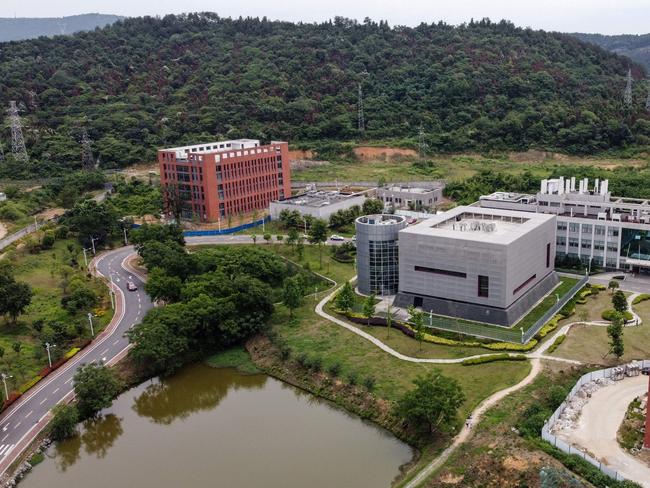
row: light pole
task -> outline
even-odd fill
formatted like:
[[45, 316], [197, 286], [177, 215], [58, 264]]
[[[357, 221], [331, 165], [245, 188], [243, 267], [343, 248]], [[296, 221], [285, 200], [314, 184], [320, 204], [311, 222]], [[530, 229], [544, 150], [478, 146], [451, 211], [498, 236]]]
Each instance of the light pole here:
[[50, 349], [56, 347], [56, 345], [52, 345], [48, 342], [46, 342], [45, 345], [46, 350], [47, 350], [49, 366], [50, 368], [52, 367], [52, 363]]
[[521, 335], [521, 342], [523, 345], [524, 341], [524, 331], [523, 327], [520, 327]]
[[5, 395], [5, 400], [8, 400], [8, 390], [6, 381], [8, 378], [12, 378], [12, 376], [4, 373], [2, 373], [1, 376], [4, 385]]
[[94, 331], [92, 319], [93, 315], [90, 312], [87, 314], [88, 318], [91, 332], [91, 336], [94, 337]]
[[113, 286], [114, 288], [113, 278], [112, 274], [109, 274], [110, 278], [111, 286], [109, 290], [109, 295], [111, 302], [111, 306], [114, 311], [115, 308], [114, 295]]
[[126, 227], [123, 227], [124, 239], [125, 246], [129, 245], [128, 244], [127, 233]]
[[93, 236], [89, 236], [91, 241], [92, 248], [93, 254], [94, 255], [96, 254], [95, 241], [99, 239], [95, 239]]

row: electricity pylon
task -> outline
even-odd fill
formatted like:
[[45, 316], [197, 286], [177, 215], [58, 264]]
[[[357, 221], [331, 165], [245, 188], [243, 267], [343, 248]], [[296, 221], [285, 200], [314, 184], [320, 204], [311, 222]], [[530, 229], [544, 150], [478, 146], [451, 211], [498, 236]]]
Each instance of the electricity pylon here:
[[27, 162], [29, 161], [29, 157], [27, 153], [22, 131], [22, 125], [18, 111], [18, 109], [15, 101], [10, 101], [10, 106], [8, 112], [10, 121], [12, 140], [12, 155], [16, 161]]

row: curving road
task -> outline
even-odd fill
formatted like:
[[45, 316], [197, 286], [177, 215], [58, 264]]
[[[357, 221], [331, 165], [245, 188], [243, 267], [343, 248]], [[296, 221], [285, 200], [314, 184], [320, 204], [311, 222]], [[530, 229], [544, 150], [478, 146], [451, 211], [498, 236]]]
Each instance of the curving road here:
[[[128, 339], [123, 335], [127, 330], [142, 319], [147, 310], [153, 306], [143, 289], [143, 280], [124, 262], [134, 251], [132, 247], [125, 247], [100, 255], [91, 264], [98, 274], [108, 279], [113, 278], [113, 289], [116, 295], [116, 310], [112, 321], [100, 335], [86, 348], [28, 392], [0, 416], [0, 475], [4, 474], [9, 467], [47, 424], [50, 410], [57, 404], [71, 399], [73, 392], [72, 380], [75, 372], [79, 366], [85, 363], [102, 361], [109, 364], [115, 362], [125, 355], [129, 347]], [[134, 292], [127, 291], [126, 284], [129, 279], [138, 285], [138, 290]]]

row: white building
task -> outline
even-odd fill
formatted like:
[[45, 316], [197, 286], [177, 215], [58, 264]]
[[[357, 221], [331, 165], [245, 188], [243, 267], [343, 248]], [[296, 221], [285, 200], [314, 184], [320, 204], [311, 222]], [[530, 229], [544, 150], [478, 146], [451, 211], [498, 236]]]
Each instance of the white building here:
[[269, 213], [273, 219], [278, 219], [282, 210], [297, 211], [302, 215], [310, 215], [316, 218], [328, 220], [330, 216], [340, 210], [346, 210], [356, 205], [361, 207], [366, 199], [366, 192], [356, 193], [348, 193], [336, 191], [332, 191], [313, 190], [302, 194], [297, 195], [281, 200], [271, 201], [269, 208]]
[[562, 178], [542, 180], [539, 192], [535, 195], [499, 192], [481, 197], [477, 205], [483, 208], [506, 209], [538, 213], [555, 214], [557, 218], [557, 232], [556, 241], [558, 258], [564, 256], [581, 260], [586, 268], [594, 265], [611, 269], [624, 269], [636, 272], [650, 272], [650, 204], [648, 200], [617, 197], [613, 197], [609, 191], [609, 182], [596, 179], [591, 185], [588, 179]]
[[559, 282], [554, 270], [556, 217], [552, 215], [468, 206], [460, 206], [399, 231], [399, 291], [395, 303], [401, 307], [415, 306], [439, 315], [456, 316], [472, 320], [510, 326], [525, 314]]

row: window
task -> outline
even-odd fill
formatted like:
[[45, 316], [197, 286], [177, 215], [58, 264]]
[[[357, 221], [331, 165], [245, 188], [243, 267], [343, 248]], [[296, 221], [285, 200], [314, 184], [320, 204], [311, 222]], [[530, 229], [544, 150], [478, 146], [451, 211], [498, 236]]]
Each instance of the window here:
[[591, 224], [582, 224], [582, 231], [583, 235], [585, 233], [591, 234], [592, 232], [592, 228]]
[[565, 222], [558, 222], [557, 225], [557, 230], [560, 230], [565, 231], [567, 228], [567, 223]]
[[595, 231], [596, 235], [604, 235], [605, 233], [605, 227], [601, 225], [596, 225], [595, 227]]
[[[517, 287], [513, 292], [513, 295], [517, 294], [520, 291], [536, 278], [536, 274], [534, 274], [524, 282]], [[547, 266], [548, 268], [548, 263]]]
[[478, 278], [478, 296], [481, 297], [488, 297], [489, 295], [489, 277], [487, 276], [479, 275]]
[[549, 243], [547, 243], [546, 250], [546, 266], [547, 268], [550, 267], [550, 262], [551, 248], [551, 244]]
[[569, 231], [572, 232], [579, 232], [580, 224], [576, 223], [570, 223], [569, 226]]
[[466, 273], [448, 270], [433, 268], [421, 266], [415, 266], [415, 271], [425, 272], [430, 273], [465, 278], [467, 277]]

